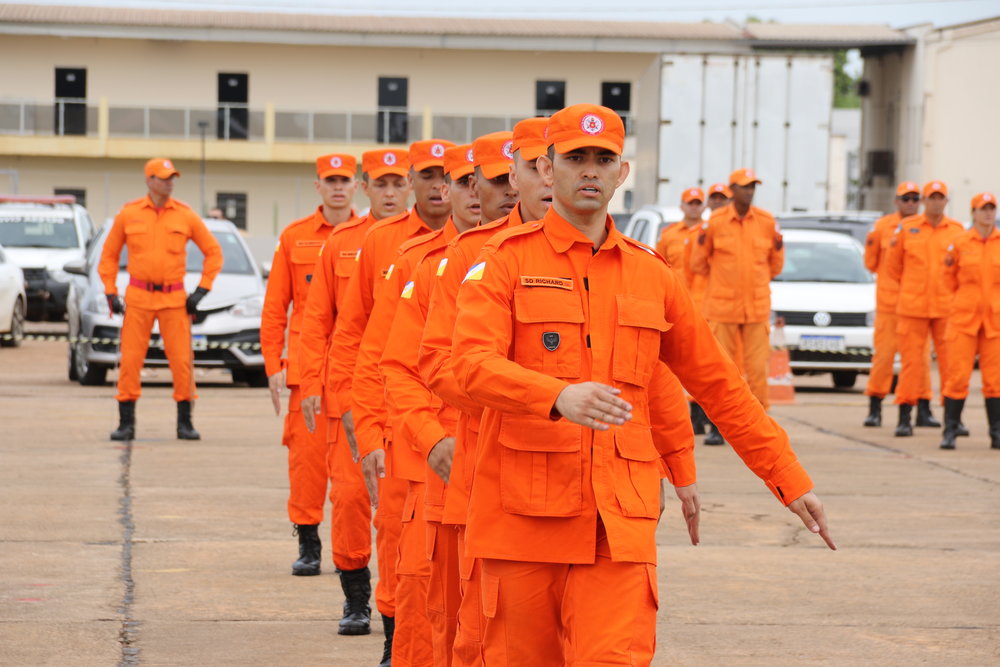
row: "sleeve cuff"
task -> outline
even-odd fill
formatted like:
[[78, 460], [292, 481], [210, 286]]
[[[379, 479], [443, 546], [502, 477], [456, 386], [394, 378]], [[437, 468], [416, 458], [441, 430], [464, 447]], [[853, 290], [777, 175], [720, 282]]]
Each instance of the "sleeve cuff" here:
[[441, 440], [449, 435], [441, 426], [437, 421], [431, 421], [423, 426], [417, 433], [415, 449], [426, 459], [433, 447]]
[[766, 480], [765, 483], [778, 500], [785, 506], [789, 504], [811, 490], [813, 486], [811, 479], [800, 463], [796, 460]]
[[686, 456], [678, 456], [674, 455], [660, 459], [665, 471], [665, 477], [673, 486], [678, 487], [687, 486], [697, 482], [696, 473], [696, 467], [693, 452]]

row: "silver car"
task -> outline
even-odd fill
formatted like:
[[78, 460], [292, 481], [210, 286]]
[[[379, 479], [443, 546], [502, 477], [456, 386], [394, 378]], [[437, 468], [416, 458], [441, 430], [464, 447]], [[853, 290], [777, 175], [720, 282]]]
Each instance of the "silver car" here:
[[[209, 293], [200, 303], [192, 328], [195, 367], [229, 368], [234, 382], [260, 386], [267, 384], [263, 357], [259, 349], [261, 314], [264, 296], [264, 285], [261, 272], [236, 227], [229, 221], [205, 220], [206, 225], [222, 246], [224, 264]], [[70, 261], [63, 269], [72, 276], [67, 305], [69, 327], [68, 376], [84, 385], [105, 384], [107, 372], [118, 362], [118, 343], [123, 316], [110, 313], [103, 286], [97, 271], [103, 245], [111, 225], [106, 225], [89, 249], [85, 260]], [[200, 279], [204, 256], [192, 241], [187, 245], [187, 273], [184, 280], [187, 292], [193, 291]], [[158, 325], [154, 325], [145, 366], [166, 367], [168, 363], [160, 339]], [[129, 278], [126, 270], [128, 249], [124, 247], [120, 258], [117, 285], [120, 294], [124, 294]]]

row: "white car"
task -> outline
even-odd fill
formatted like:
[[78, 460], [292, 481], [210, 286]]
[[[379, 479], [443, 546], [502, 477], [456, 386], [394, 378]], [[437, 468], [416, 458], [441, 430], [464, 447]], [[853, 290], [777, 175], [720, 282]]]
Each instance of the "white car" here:
[[859, 373], [866, 373], [870, 370], [873, 347], [873, 329], [876, 300], [874, 276], [865, 269], [863, 261], [864, 246], [847, 234], [827, 231], [799, 229], [784, 229], [783, 234], [785, 251], [784, 270], [770, 283], [773, 315], [784, 320], [784, 343], [788, 346], [793, 374], [832, 373], [834, 386], [852, 387]]
[[670, 225], [683, 219], [684, 213], [679, 207], [671, 206], [649, 205], [641, 208], [633, 214], [626, 223], [618, 228], [624, 235], [641, 242], [651, 247], [655, 247], [663, 230]]
[[0, 245], [0, 345], [7, 347], [18, 347], [24, 334], [24, 325], [26, 314], [27, 301], [24, 276], [22, 269], [10, 261], [4, 248]]

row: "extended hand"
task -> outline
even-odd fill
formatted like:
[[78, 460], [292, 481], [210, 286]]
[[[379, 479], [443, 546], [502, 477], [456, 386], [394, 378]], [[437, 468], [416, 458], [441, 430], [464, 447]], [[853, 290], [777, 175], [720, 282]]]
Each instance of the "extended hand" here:
[[321, 396], [307, 396], [301, 400], [301, 409], [303, 418], [307, 428], [310, 433], [314, 433], [316, 429], [316, 415], [321, 414], [322, 406]]
[[352, 459], [356, 464], [359, 460], [359, 452], [354, 425], [352, 411], [348, 411], [342, 414], [342, 425], [343, 425], [352, 457]]
[[811, 490], [788, 505], [788, 509], [798, 515], [809, 530], [820, 535], [832, 551], [837, 549], [830, 535], [822, 503]]
[[363, 474], [370, 498], [372, 508], [378, 508], [379, 495], [378, 491], [379, 485], [379, 480], [385, 477], [385, 453], [383, 449], [376, 449], [364, 457], [361, 462]]
[[682, 514], [686, 522], [692, 545], [698, 545], [700, 541], [699, 533], [700, 517], [700, 500], [696, 484], [682, 487], [675, 487], [675, 492], [681, 503]]
[[456, 441], [454, 437], [449, 436], [442, 439], [434, 445], [428, 456], [427, 461], [432, 470], [447, 484], [449, 481]]
[[209, 291], [209, 290], [199, 286], [188, 297], [186, 301], [186, 310], [188, 314], [193, 315], [197, 313], [197, 307], [199, 303]]
[[618, 397], [619, 389], [596, 382], [584, 382], [569, 385], [562, 390], [556, 400], [554, 408], [561, 416], [574, 423], [597, 430], [607, 430], [610, 425], [621, 425], [632, 418], [632, 406]]
[[268, 382], [269, 390], [274, 410], [276, 415], [280, 416], [281, 412], [281, 393], [286, 383], [286, 373], [284, 369], [268, 377]]

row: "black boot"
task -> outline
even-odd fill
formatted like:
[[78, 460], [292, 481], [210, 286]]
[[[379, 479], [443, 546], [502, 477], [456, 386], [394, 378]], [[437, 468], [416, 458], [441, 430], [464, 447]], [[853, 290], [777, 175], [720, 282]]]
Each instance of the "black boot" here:
[[907, 404], [899, 404], [899, 422], [894, 435], [897, 437], [913, 436], [913, 428], [911, 422], [912, 406]]
[[941, 428], [941, 423], [935, 419], [931, 412], [930, 401], [927, 399], [918, 399], [915, 425], [918, 427], [924, 427]]
[[392, 647], [394, 632], [394, 617], [387, 616], [383, 614], [382, 617], [385, 636], [383, 655], [378, 667], [391, 667]]
[[942, 449], [951, 450], [955, 449], [958, 426], [961, 419], [961, 413], [964, 407], [965, 399], [953, 399], [946, 397], [944, 399], [944, 424], [943, 437], [939, 447]]
[[989, 425], [991, 448], [1000, 450], [1000, 398], [986, 398], [985, 401]]
[[708, 433], [704, 440], [704, 445], [724, 445], [725, 441], [722, 435], [714, 423], [708, 420]]
[[121, 401], [118, 403], [119, 413], [119, 424], [116, 430], [111, 433], [109, 438], [113, 441], [130, 441], [134, 439], [135, 435], [135, 401]]
[[292, 574], [298, 576], [312, 576], [320, 574], [320, 570], [322, 547], [318, 532], [318, 525], [296, 525], [295, 530], [299, 540], [299, 559], [292, 564]]
[[882, 398], [875, 396], [869, 396], [870, 401], [869, 414], [865, 419], [863, 425], [866, 427], [880, 427], [882, 424], [881, 407], [882, 409]]
[[345, 596], [344, 615], [339, 623], [338, 634], [343, 635], [365, 635], [370, 634], [370, 622], [371, 610], [369, 602], [371, 593], [371, 577], [369, 567], [339, 572], [341, 584]]
[[970, 433], [967, 427], [960, 421], [957, 427], [957, 431], [956, 432], [957, 436], [962, 437], [969, 437]]
[[706, 427], [707, 417], [703, 410], [698, 403], [691, 401], [690, 404], [690, 414], [694, 435], [704, 435], [706, 432]]
[[192, 405], [190, 401], [177, 401], [177, 438], [185, 440], [200, 440], [200, 433], [194, 429], [192, 422]]

